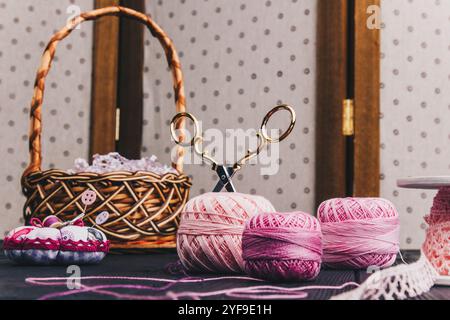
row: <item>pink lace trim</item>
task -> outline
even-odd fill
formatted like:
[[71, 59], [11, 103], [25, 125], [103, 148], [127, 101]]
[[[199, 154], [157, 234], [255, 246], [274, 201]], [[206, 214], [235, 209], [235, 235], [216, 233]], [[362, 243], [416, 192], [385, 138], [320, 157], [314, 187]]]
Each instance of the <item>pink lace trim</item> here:
[[439, 274], [443, 276], [450, 276], [450, 221], [430, 225], [427, 231], [427, 236], [425, 241], [423, 245], [423, 250], [428, 259]]
[[430, 215], [426, 216], [425, 219], [429, 226], [427, 230], [426, 239], [423, 245], [423, 250], [426, 256], [438, 273], [443, 276], [450, 276], [450, 188], [442, 188], [438, 193], [434, 199], [433, 206]]
[[101, 241], [97, 240], [93, 241], [81, 241], [64, 240], [66, 241], [61, 241], [61, 251], [72, 251], [95, 252], [103, 252], [107, 253], [109, 250], [109, 241]]
[[9, 237], [4, 238], [4, 250], [23, 250], [32, 249], [66, 251], [89, 252], [109, 252], [109, 241], [81, 241], [66, 240], [42, 239], [30, 239], [20, 240]]

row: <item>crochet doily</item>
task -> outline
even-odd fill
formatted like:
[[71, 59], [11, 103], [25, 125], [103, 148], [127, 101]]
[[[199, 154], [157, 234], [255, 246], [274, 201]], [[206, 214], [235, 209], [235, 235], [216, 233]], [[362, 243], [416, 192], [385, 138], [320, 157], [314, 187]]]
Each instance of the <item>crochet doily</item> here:
[[355, 289], [333, 297], [332, 300], [403, 300], [419, 296], [429, 291], [435, 283], [435, 281], [439, 275], [432, 265], [428, 260], [422, 251], [421, 256], [417, 262], [410, 264], [405, 264], [378, 271], [373, 274], [359, 287]]
[[115, 152], [112, 152], [106, 155], [94, 155], [92, 165], [89, 165], [87, 160], [80, 158], [76, 159], [74, 165], [73, 169], [68, 170], [68, 173], [73, 174], [88, 172], [102, 174], [119, 171], [137, 172], [142, 171], [152, 172], [161, 175], [169, 173], [177, 174], [177, 171], [173, 168], [157, 161], [157, 157], [153, 155], [151, 157], [147, 157], [137, 160], [130, 160]]

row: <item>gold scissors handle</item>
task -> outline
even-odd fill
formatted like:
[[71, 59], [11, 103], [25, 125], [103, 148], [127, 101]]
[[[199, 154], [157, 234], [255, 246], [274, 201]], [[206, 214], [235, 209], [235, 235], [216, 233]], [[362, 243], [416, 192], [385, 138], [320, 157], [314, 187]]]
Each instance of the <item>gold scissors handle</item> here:
[[[235, 164], [233, 169], [238, 170], [245, 164], [255, 157], [258, 156], [267, 144], [279, 143], [288, 137], [291, 133], [295, 126], [296, 120], [296, 114], [294, 109], [288, 105], [284, 104], [275, 107], [267, 113], [263, 120], [260, 130], [257, 134], [258, 141], [258, 145], [256, 151], [248, 150], [246, 155]], [[288, 129], [282, 134], [277, 138], [272, 138], [267, 132], [267, 125], [270, 119], [273, 115], [281, 110], [285, 110], [289, 112], [291, 117], [290, 123]]]
[[[263, 120], [261, 127], [261, 134], [264, 139], [268, 143], [279, 143], [288, 137], [291, 133], [295, 126], [296, 120], [296, 115], [295, 111], [291, 106], [284, 104], [285, 105], [280, 105], [273, 108], [272, 110], [267, 113]], [[285, 110], [289, 112], [291, 117], [290, 124], [287, 130], [277, 138], [275, 139], [269, 136], [266, 128], [267, 124], [272, 116], [276, 113], [281, 110]]]
[[[208, 161], [213, 167], [214, 170], [217, 166], [217, 162], [211, 157], [207, 151], [203, 151], [202, 145], [203, 139], [198, 120], [197, 120], [195, 116], [190, 113], [186, 112], [182, 112], [175, 115], [171, 121], [170, 129], [172, 138], [178, 146], [187, 147], [193, 146], [195, 152], [203, 158], [201, 159]], [[187, 143], [179, 140], [179, 138], [176, 133], [177, 129], [176, 124], [181, 120], [185, 118], [191, 120], [194, 125], [194, 131], [193, 138]]]

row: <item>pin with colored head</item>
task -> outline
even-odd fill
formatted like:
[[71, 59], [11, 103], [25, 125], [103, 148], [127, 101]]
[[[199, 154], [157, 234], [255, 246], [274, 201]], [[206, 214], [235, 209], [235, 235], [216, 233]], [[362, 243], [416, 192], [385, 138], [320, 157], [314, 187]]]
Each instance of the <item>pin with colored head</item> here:
[[86, 206], [84, 210], [85, 212], [86, 207], [95, 203], [97, 197], [95, 192], [91, 190], [87, 190], [82, 193], [81, 198], [82, 203]]
[[93, 227], [104, 224], [109, 218], [109, 212], [105, 211], [104, 211], [97, 215], [97, 217], [95, 219], [95, 223]]
[[[97, 198], [97, 196], [95, 192], [91, 190], [88, 190], [84, 191], [81, 197], [81, 201], [85, 206], [82, 214], [76, 218], [74, 219], [80, 219], [84, 217], [86, 213], [86, 208], [90, 205], [94, 204]], [[110, 214], [106, 211], [104, 211], [97, 215], [95, 219], [95, 223], [94, 223], [93, 227], [104, 224], [108, 219]]]
[[97, 196], [95, 192], [91, 190], [87, 190], [82, 193], [81, 197], [81, 201], [84, 205], [83, 212], [70, 221], [69, 221], [64, 224], [69, 225], [80, 224], [80, 220], [82, 224], [82, 220], [85, 216], [87, 207], [92, 204], [95, 203]]

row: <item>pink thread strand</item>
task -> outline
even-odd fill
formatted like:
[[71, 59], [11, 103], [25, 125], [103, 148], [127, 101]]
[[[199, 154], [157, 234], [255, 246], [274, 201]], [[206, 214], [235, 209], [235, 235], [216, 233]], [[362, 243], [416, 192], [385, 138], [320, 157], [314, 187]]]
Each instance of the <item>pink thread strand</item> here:
[[[187, 298], [198, 299], [223, 295], [233, 298], [262, 299], [301, 299], [307, 297], [307, 293], [303, 291], [318, 289], [329, 290], [341, 290], [349, 286], [358, 286], [360, 285], [351, 281], [339, 286], [307, 286], [291, 288], [286, 288], [277, 286], [265, 285], [245, 287], [240, 287], [204, 292], [187, 291], [183, 292], [173, 292], [169, 291], [162, 295], [147, 295], [123, 294], [109, 290], [112, 289], [128, 289], [158, 291], [165, 290], [174, 285], [182, 283], [194, 283], [215, 281], [232, 280], [261, 281], [262, 280], [246, 277], [223, 277], [190, 279], [186, 278], [175, 280], [169, 279], [138, 277], [93, 276], [88, 277], [70, 277], [26, 278], [26, 283], [44, 286], [67, 286], [67, 280], [133, 280], [167, 283], [167, 285], [162, 287], [158, 287], [143, 285], [121, 284], [101, 285], [91, 286], [81, 285], [80, 289], [51, 293], [43, 296], [38, 299], [42, 300], [46, 300], [84, 293], [88, 292], [123, 299], [157, 300], [166, 299], [180, 299]], [[61, 282], [52, 282], [56, 280], [66, 280]]]

